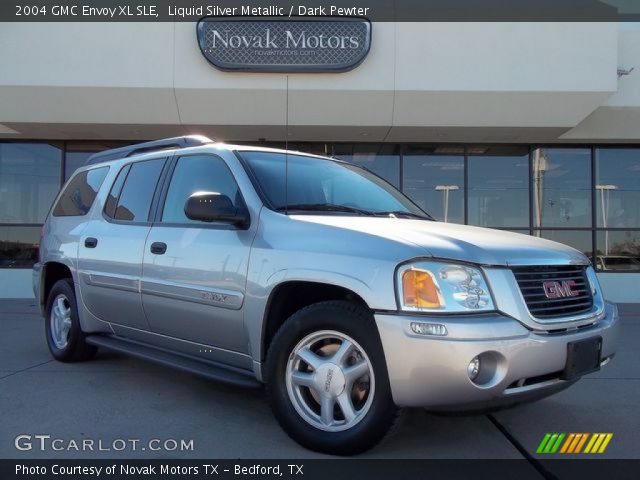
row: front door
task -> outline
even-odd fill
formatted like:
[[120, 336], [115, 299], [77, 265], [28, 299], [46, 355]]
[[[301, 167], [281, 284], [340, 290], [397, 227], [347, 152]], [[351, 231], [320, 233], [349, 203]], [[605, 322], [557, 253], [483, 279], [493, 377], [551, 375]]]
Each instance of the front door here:
[[[245, 203], [232, 173], [221, 157], [210, 154], [184, 155], [177, 159], [156, 220], [148, 236], [144, 253], [142, 286], [143, 304], [152, 332], [188, 341], [184, 345], [194, 344], [192, 354], [215, 360], [225, 359], [225, 352], [248, 353], [248, 339], [243, 323], [242, 311], [250, 247], [256, 228], [242, 229], [224, 224], [195, 221], [186, 217], [184, 207], [188, 198], [197, 191], [217, 192], [226, 195], [238, 206]], [[214, 349], [202, 349], [202, 344], [218, 347]]]

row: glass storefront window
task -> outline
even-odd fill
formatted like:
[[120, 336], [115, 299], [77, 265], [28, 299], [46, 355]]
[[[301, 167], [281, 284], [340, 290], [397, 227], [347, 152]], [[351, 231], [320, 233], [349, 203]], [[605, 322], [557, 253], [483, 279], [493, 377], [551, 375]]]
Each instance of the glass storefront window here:
[[483, 156], [473, 155], [468, 156], [468, 224], [490, 227], [529, 227], [529, 157], [528, 152], [523, 152], [521, 148], [516, 148], [511, 155], [503, 151], [492, 154], [488, 152]]
[[399, 149], [397, 145], [373, 144], [336, 144], [334, 147], [334, 156], [339, 159], [361, 166], [367, 169], [386, 180], [397, 188], [401, 187], [400, 186], [399, 178], [400, 174], [400, 158]]
[[[557, 146], [530, 151], [527, 145], [399, 144], [365, 143], [289, 142], [288, 149], [335, 157], [365, 167], [399, 188], [420, 207], [441, 221], [485, 226], [527, 234], [533, 229], [534, 235], [570, 245], [591, 257], [599, 271], [640, 271], [640, 148], [633, 146], [617, 147]], [[0, 268], [30, 268], [36, 259], [40, 227], [61, 185], [61, 174], [66, 181], [95, 152], [124, 145], [132, 142], [90, 141], [64, 142], [65, 149], [46, 143], [8, 141], [0, 144]], [[285, 142], [263, 142], [259, 145], [284, 148]], [[595, 176], [592, 180], [592, 151]]]
[[593, 249], [592, 246], [592, 230], [540, 230], [534, 231], [534, 236], [536, 236], [564, 244], [574, 248], [591, 258]]
[[4, 226], [0, 226], [0, 268], [31, 268], [38, 258], [38, 246], [40, 235], [41, 227]]
[[43, 222], [60, 187], [61, 165], [61, 150], [54, 146], [42, 143], [0, 143], [0, 223], [39, 223]]
[[601, 148], [596, 151], [596, 183], [595, 188], [597, 220], [597, 226], [603, 228], [640, 228], [640, 148], [633, 149], [621, 148]]
[[94, 152], [66, 152], [65, 157], [65, 169], [64, 167], [65, 176], [64, 181], [66, 182], [73, 174], [75, 170], [85, 165], [87, 160]]
[[598, 231], [596, 241], [596, 249], [595, 264], [597, 269], [601, 271], [640, 271], [640, 231], [618, 231]]
[[464, 223], [464, 155], [447, 155], [425, 154], [410, 148], [405, 154], [403, 160], [403, 192], [425, 211], [438, 220], [453, 223]]
[[592, 227], [591, 210], [591, 148], [542, 148], [534, 151], [532, 155], [533, 169], [532, 187], [533, 199], [534, 228], [545, 227]]

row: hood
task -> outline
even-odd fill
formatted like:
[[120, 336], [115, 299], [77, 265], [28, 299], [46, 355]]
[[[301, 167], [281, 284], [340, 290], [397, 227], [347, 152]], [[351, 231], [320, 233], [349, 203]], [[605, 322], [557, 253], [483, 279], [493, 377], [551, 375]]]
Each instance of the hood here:
[[343, 216], [339, 215], [291, 215], [293, 219], [376, 236], [399, 242], [416, 247], [416, 256], [426, 256], [487, 265], [513, 266], [520, 265], [588, 264], [589, 260], [580, 252], [563, 244], [527, 235], [498, 230], [462, 225], [412, 219]]

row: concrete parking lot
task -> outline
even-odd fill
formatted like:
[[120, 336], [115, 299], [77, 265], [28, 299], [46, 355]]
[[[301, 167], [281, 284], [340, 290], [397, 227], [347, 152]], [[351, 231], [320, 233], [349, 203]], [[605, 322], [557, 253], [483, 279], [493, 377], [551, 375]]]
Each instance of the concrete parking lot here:
[[[91, 362], [64, 365], [53, 360], [46, 347], [43, 323], [32, 300], [2, 300], [0, 304], [0, 442], [0, 458], [28, 459], [43, 458], [308, 458], [323, 457], [299, 446], [286, 436], [273, 418], [262, 390], [244, 390], [221, 385], [186, 374], [120, 355], [101, 351]], [[586, 377], [570, 389], [545, 400], [488, 415], [464, 416], [436, 416], [419, 409], [406, 412], [396, 432], [363, 458], [521, 458], [528, 455], [536, 457], [535, 450], [546, 432], [610, 432], [615, 434], [602, 458], [640, 458], [640, 417], [637, 413], [640, 392], [640, 305], [621, 306], [623, 315], [621, 343], [617, 356], [607, 368]], [[140, 439], [139, 450], [112, 451], [40, 451], [35, 442], [32, 450], [16, 450], [15, 437], [22, 435], [43, 435], [80, 442], [84, 439], [102, 440], [103, 446], [111, 446], [114, 439]], [[141, 447], [153, 439], [193, 440], [193, 450], [153, 451]]]

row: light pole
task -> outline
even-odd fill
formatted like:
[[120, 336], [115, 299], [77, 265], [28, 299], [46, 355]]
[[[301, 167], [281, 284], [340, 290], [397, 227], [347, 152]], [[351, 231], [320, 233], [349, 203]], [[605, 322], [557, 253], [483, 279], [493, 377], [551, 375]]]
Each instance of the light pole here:
[[[607, 229], [607, 221], [610, 191], [619, 189], [617, 185], [607, 184], [599, 184], [594, 187], [600, 191], [602, 213], [603, 227], [605, 230], [605, 256], [609, 254], [609, 233]], [[605, 200], [605, 191], [607, 192], [606, 201]]]
[[449, 193], [450, 191], [454, 191], [459, 190], [459, 185], [437, 185], [435, 188], [436, 191], [442, 191], [444, 198], [444, 222], [447, 223], [448, 219]]

